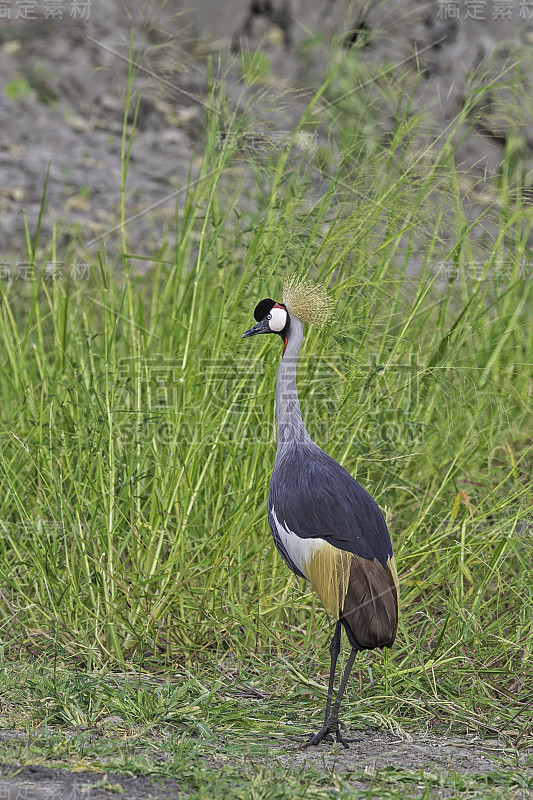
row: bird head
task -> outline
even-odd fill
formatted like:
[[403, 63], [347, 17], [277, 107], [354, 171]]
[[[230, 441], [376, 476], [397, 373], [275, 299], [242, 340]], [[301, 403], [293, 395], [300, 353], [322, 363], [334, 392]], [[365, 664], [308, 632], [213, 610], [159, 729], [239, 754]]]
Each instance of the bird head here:
[[276, 302], [269, 297], [260, 301], [257, 305], [254, 311], [254, 317], [257, 323], [255, 326], [245, 332], [241, 338], [244, 338], [260, 334], [277, 333], [285, 340], [290, 324], [290, 316], [285, 306]]
[[283, 289], [283, 303], [278, 303], [269, 298], [264, 299], [259, 302], [254, 310], [254, 314], [257, 324], [242, 335], [243, 338], [265, 333], [277, 333], [286, 341], [289, 332], [291, 316], [299, 318], [302, 322], [322, 327], [330, 320], [330, 302], [326, 291], [323, 286], [292, 274], [286, 279]]

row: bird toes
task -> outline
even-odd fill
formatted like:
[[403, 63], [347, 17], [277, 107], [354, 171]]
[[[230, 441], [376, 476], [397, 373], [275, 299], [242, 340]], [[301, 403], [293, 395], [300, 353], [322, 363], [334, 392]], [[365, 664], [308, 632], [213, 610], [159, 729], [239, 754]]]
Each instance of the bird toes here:
[[[336, 735], [336, 741], [342, 745], [345, 749], [349, 749], [349, 744], [352, 743], [361, 741], [360, 739], [354, 738], [347, 738], [343, 736], [339, 728], [337, 728]], [[343, 726], [343, 729], [346, 730], [346, 726]]]
[[305, 749], [310, 746], [315, 746], [319, 744], [323, 741], [330, 743], [335, 742], [330, 732], [327, 729], [323, 728], [316, 734], [311, 734], [307, 742], [304, 743], [303, 748]]
[[344, 737], [342, 732], [348, 731], [347, 730], [345, 723], [341, 721], [339, 721], [336, 732], [336, 740], [342, 744], [347, 750], [349, 744], [359, 742], [362, 740], [359, 738], [350, 738]]
[[[346, 731], [346, 726], [344, 723], [334, 719], [329, 719], [316, 734], [312, 734], [307, 742], [302, 746], [305, 749], [310, 746], [315, 746], [319, 744], [323, 741], [330, 743], [338, 742], [347, 749], [349, 748], [349, 743], [360, 741], [359, 739], [353, 739], [344, 737], [342, 731]], [[335, 739], [333, 736], [335, 733]]]

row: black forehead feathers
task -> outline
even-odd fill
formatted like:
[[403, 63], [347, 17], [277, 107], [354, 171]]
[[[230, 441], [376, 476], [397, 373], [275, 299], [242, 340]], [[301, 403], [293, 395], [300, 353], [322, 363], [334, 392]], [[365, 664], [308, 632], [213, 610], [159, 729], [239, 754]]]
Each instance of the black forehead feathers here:
[[254, 313], [254, 317], [257, 322], [261, 321], [270, 311], [275, 304], [276, 301], [269, 298], [267, 298], [260, 301], [255, 308]]

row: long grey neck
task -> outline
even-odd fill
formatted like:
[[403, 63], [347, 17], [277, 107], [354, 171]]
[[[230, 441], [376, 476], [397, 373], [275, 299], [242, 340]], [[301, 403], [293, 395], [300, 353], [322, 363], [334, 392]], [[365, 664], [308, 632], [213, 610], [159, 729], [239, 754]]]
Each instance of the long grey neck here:
[[298, 354], [303, 338], [303, 324], [299, 318], [291, 317], [287, 345], [278, 372], [276, 388], [277, 440], [277, 448], [278, 452], [290, 444], [295, 444], [305, 441], [310, 441], [302, 419], [297, 391], [296, 378], [296, 367]]

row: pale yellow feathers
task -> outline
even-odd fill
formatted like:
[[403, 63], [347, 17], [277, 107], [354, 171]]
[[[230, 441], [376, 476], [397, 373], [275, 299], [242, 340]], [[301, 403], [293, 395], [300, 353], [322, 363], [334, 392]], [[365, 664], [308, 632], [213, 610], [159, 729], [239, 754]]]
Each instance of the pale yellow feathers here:
[[337, 619], [344, 606], [350, 575], [350, 568], [352, 557], [351, 553], [337, 549], [325, 541], [322, 548], [316, 551], [305, 564], [306, 575], [328, 612]]

